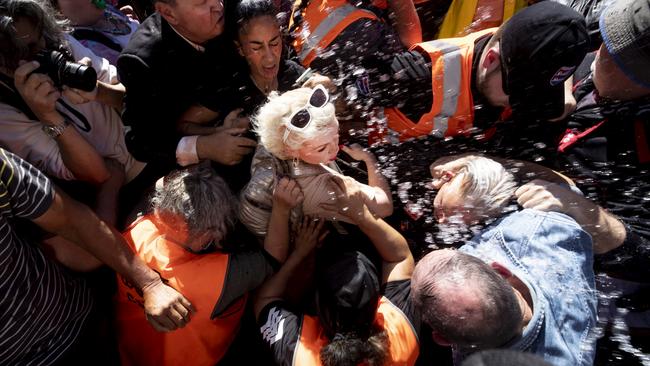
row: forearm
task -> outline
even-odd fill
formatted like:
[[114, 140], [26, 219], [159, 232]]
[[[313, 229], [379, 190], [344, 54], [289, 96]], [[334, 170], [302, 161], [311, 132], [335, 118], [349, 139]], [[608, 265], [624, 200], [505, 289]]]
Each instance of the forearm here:
[[257, 318], [262, 310], [267, 304], [276, 299], [285, 297], [288, 285], [294, 275], [308, 256], [309, 255], [295, 249], [289, 256], [278, 272], [277, 272], [262, 285], [258, 290], [254, 305], [254, 311]]
[[360, 229], [371, 241], [384, 261], [393, 263], [402, 261], [412, 254], [404, 237], [392, 227], [383, 220], [374, 216], [366, 207], [358, 223]]
[[177, 123], [177, 130], [182, 134], [186, 136], [191, 135], [208, 135], [216, 132], [216, 127], [199, 124], [195, 122], [181, 121]]
[[106, 164], [110, 170], [110, 178], [100, 186], [98, 190], [95, 211], [100, 219], [112, 226], [116, 225], [119, 198], [119, 194], [122, 186], [124, 183], [124, 167], [120, 164], [114, 161], [107, 161]]
[[[79, 133], [71, 124], [59, 136], [55, 138], [61, 157], [67, 169], [79, 180], [89, 182], [93, 184], [101, 184], [109, 178], [110, 174], [104, 163], [103, 159], [99, 154]], [[63, 116], [59, 115], [50, 117], [47, 122], [52, 124], [61, 125], [65, 122]]]
[[97, 95], [96, 100], [101, 103], [115, 108], [120, 111], [122, 110], [124, 97], [126, 91], [124, 86], [121, 84], [109, 84], [99, 81], [97, 83]]
[[412, 0], [389, 0], [389, 6], [395, 15], [394, 27], [395, 27], [402, 43], [408, 48], [409, 48], [418, 43], [422, 42], [422, 33], [420, 21]]
[[568, 208], [565, 213], [575, 219], [592, 237], [595, 254], [602, 254], [612, 250], [622, 245], [626, 237], [626, 232], [624, 224], [615, 216], [586, 198], [572, 193], [573, 201], [569, 203]]
[[272, 210], [268, 226], [267, 233], [264, 240], [264, 249], [280, 263], [284, 263], [287, 259], [289, 243], [289, 224], [290, 210], [278, 207], [278, 205], [274, 203]]
[[[115, 230], [102, 221], [88, 207], [67, 198], [62, 204], [64, 208], [64, 217], [69, 221], [59, 228], [58, 233], [67, 239], [75, 243], [88, 252], [126, 278], [138, 289], [142, 290], [161, 281], [159, 276], [139, 259], [129, 248], [123, 237]], [[59, 191], [56, 196], [60, 196]]]

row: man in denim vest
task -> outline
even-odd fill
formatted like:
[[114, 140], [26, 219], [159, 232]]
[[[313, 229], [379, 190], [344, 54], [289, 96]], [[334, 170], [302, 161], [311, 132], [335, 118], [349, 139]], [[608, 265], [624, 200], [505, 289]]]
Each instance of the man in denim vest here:
[[573, 219], [563, 214], [526, 209], [501, 218], [458, 250], [436, 250], [424, 257], [416, 266], [412, 279], [412, 296], [415, 306], [421, 310], [423, 321], [431, 327], [433, 339], [441, 345], [453, 345], [455, 358], [460, 359], [470, 352], [487, 348], [505, 348], [537, 354], [554, 365], [592, 365], [594, 354], [592, 331], [596, 323], [596, 297], [594, 280], [592, 239]]

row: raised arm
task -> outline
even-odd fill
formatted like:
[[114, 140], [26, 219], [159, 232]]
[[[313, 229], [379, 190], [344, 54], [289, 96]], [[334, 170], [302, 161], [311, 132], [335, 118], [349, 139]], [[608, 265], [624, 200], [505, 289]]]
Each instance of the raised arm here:
[[304, 197], [302, 191], [296, 181], [285, 177], [280, 180], [276, 185], [273, 192], [272, 209], [267, 231], [264, 241], [264, 249], [280, 263], [284, 263], [287, 258], [289, 250], [289, 222], [291, 210], [301, 203]]
[[374, 188], [369, 191], [365, 189], [363, 190], [366, 197], [366, 203], [371, 212], [381, 217], [385, 217], [390, 216], [393, 212], [393, 206], [391, 190], [387, 180], [381, 173], [375, 157], [372, 153], [368, 151], [358, 144], [354, 144], [350, 146], [343, 146], [342, 150], [356, 160], [363, 161], [366, 165], [368, 172], [368, 186]]
[[[52, 81], [47, 75], [31, 73], [39, 67], [36, 61], [24, 63], [14, 72], [14, 80], [15, 86], [21, 96], [30, 109], [43, 125], [58, 130], [59, 134], [53, 138], [56, 143], [65, 167], [73, 174], [76, 179], [96, 184], [100, 184], [108, 179], [110, 174], [104, 163], [103, 159], [99, 154], [79, 133], [74, 127], [70, 126], [61, 114], [55, 108], [56, 102], [61, 96], [60, 92], [54, 88]], [[39, 146], [35, 148], [43, 148]]]
[[369, 209], [361, 192], [355, 189], [353, 185], [346, 184], [343, 180], [352, 178], [333, 176], [331, 180], [331, 186], [338, 200], [332, 204], [321, 204], [322, 208], [335, 212], [346, 217], [359, 226], [362, 231], [371, 241], [382, 258], [382, 283], [406, 279], [410, 279], [414, 266], [414, 261], [406, 240], [402, 235], [380, 218], [376, 217]]
[[418, 43], [422, 42], [422, 33], [420, 21], [414, 5], [413, 0], [389, 0], [388, 3], [389, 9], [394, 13], [395, 17], [394, 25], [402, 43], [407, 49]]

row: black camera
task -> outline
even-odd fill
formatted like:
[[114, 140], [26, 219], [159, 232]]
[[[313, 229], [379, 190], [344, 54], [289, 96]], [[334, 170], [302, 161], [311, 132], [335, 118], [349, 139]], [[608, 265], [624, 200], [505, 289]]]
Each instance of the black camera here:
[[40, 63], [40, 67], [33, 72], [38, 73], [47, 74], [53, 81], [55, 86], [60, 88], [63, 85], [86, 91], [91, 91], [95, 89], [97, 81], [97, 75], [95, 70], [91, 67], [77, 63], [68, 61], [67, 57], [61, 52], [53, 50], [47, 50], [38, 53], [34, 59]]

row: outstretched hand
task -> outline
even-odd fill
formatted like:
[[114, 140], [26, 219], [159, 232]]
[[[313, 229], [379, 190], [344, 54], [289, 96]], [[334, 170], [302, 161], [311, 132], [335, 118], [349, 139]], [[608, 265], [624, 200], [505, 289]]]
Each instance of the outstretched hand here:
[[295, 230], [296, 234], [295, 243], [295, 250], [300, 254], [305, 256], [309, 254], [324, 240], [328, 233], [327, 231], [323, 231], [325, 220], [318, 220], [308, 216], [305, 216], [300, 223], [296, 224]]
[[156, 331], [163, 332], [172, 331], [184, 327], [190, 320], [190, 316], [196, 311], [191, 303], [182, 295], [174, 289], [162, 283], [162, 281], [158, 281], [150, 285], [146, 286], [143, 290], [144, 307], [146, 318]]
[[365, 148], [358, 144], [353, 144], [349, 146], [342, 145], [341, 150], [357, 161], [368, 161], [370, 162], [375, 161], [375, 156]]

